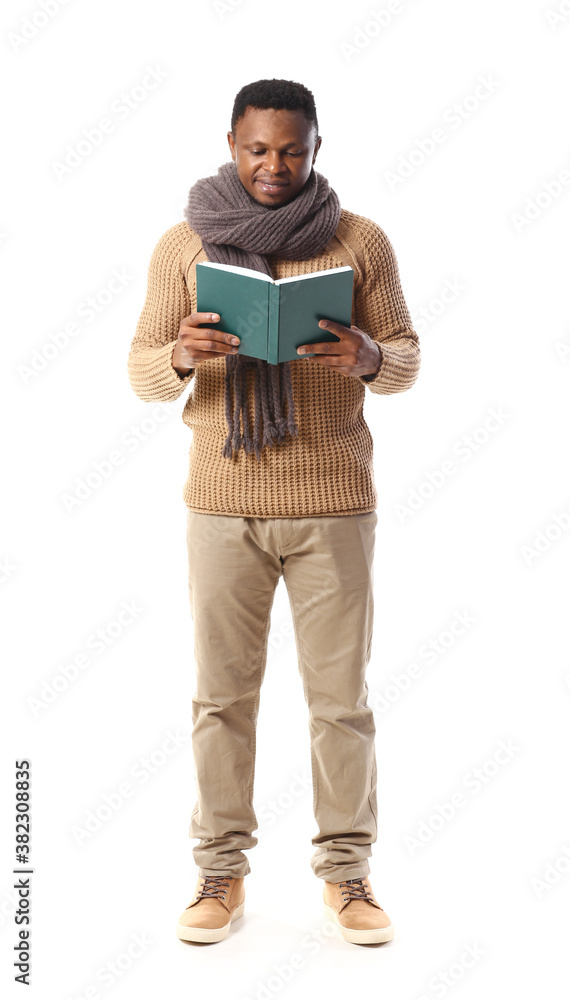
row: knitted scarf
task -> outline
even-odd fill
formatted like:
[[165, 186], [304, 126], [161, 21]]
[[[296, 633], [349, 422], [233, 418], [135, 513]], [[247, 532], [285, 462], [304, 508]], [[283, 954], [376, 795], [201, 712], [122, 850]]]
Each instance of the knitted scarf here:
[[[201, 236], [204, 251], [210, 261], [252, 268], [273, 276], [266, 254], [275, 254], [287, 260], [307, 259], [318, 253], [336, 233], [341, 211], [339, 199], [325, 177], [313, 169], [301, 191], [289, 202], [281, 206], [265, 206], [250, 195], [239, 178], [235, 162], [231, 160], [220, 166], [216, 175], [200, 179], [191, 187], [184, 215], [190, 227]], [[225, 355], [225, 411], [228, 433], [222, 451], [223, 457], [231, 458], [242, 446], [246, 453], [254, 452], [260, 462], [262, 448], [298, 434], [295, 418], [290, 362], [274, 364], [239, 353]], [[247, 407], [247, 369], [253, 369], [255, 406], [253, 438], [250, 431]], [[260, 427], [263, 415], [263, 435]], [[240, 415], [243, 427], [240, 431]]]

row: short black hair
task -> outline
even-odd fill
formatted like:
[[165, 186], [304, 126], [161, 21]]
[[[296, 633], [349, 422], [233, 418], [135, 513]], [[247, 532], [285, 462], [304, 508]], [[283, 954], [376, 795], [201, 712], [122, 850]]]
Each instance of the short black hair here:
[[319, 135], [317, 114], [314, 98], [312, 92], [302, 84], [294, 81], [273, 78], [259, 80], [242, 87], [235, 97], [231, 120], [231, 131], [235, 141], [235, 129], [237, 122], [245, 113], [247, 108], [302, 111], [307, 119], [313, 124], [315, 133], [315, 142]]

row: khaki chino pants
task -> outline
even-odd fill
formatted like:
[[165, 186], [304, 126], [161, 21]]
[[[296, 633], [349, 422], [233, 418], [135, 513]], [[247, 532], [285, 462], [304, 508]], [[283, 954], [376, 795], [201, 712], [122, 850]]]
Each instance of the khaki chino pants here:
[[198, 799], [190, 820], [190, 837], [200, 840], [192, 852], [200, 875], [246, 876], [251, 870], [244, 851], [259, 843], [253, 832], [258, 827], [253, 802], [257, 716], [266, 662], [271, 609], [278, 580], [284, 577], [291, 609], [299, 668], [309, 713], [314, 816], [317, 824], [311, 867], [316, 875], [332, 883], [366, 876], [370, 871], [368, 862], [377, 834], [375, 727], [373, 712], [367, 703], [366, 669], [370, 658], [373, 622], [373, 559], [377, 513], [287, 518], [241, 517], [188, 511], [187, 530], [190, 604], [193, 622], [197, 687], [192, 703], [193, 732], [192, 738]]

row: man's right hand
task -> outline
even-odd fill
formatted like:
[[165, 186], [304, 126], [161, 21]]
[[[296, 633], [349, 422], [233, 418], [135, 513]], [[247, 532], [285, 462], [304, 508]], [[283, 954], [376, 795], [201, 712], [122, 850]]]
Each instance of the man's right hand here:
[[200, 323], [219, 322], [219, 314], [206, 312], [194, 312], [189, 316], [182, 319], [175, 348], [172, 357], [172, 365], [179, 375], [184, 376], [188, 374], [190, 370], [205, 361], [223, 356], [229, 353], [236, 353], [240, 342], [239, 338], [220, 330], [207, 327], [199, 327]]

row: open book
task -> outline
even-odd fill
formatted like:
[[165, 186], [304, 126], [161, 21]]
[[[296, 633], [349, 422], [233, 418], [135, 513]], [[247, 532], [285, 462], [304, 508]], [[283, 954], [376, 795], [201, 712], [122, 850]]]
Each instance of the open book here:
[[273, 364], [296, 359], [302, 360], [305, 355], [297, 355], [296, 348], [304, 344], [338, 341], [338, 337], [330, 331], [317, 327], [320, 319], [329, 319], [350, 327], [352, 310], [353, 268], [345, 266], [275, 280], [270, 276], [258, 270], [210, 262], [198, 262], [196, 268], [197, 312], [217, 312], [221, 319], [216, 323], [203, 324], [241, 337], [238, 353], [262, 359]]

